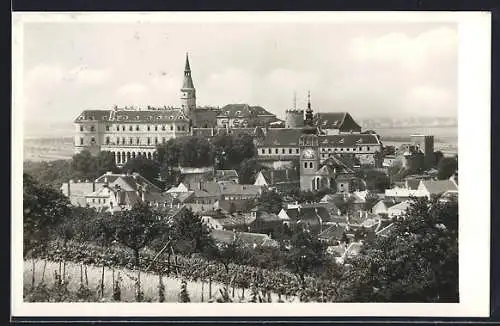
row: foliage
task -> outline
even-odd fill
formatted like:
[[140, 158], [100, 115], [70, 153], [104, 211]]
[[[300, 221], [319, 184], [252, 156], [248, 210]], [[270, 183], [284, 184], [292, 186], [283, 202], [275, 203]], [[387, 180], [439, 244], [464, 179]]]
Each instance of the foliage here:
[[182, 280], [180, 293], [179, 294], [179, 302], [184, 303], [190, 302], [190, 299], [189, 294], [187, 288], [187, 284], [186, 280]]
[[237, 170], [239, 178], [239, 182], [242, 184], [254, 184], [257, 173], [266, 168], [260, 164], [256, 158], [247, 158], [238, 165]]
[[24, 241], [23, 252], [26, 253], [35, 246], [42, 245], [48, 240], [53, 228], [66, 218], [70, 212], [69, 203], [68, 199], [55, 189], [41, 184], [28, 174], [23, 174], [23, 237]]
[[293, 236], [290, 242], [291, 247], [286, 256], [286, 261], [289, 268], [295, 273], [299, 275], [302, 284], [304, 284], [305, 275], [318, 269], [324, 262], [326, 246], [308, 231], [300, 228]]
[[432, 166], [433, 167], [437, 168], [438, 165], [441, 160], [444, 156], [444, 154], [440, 151], [436, 151], [433, 153], [433, 157]]
[[380, 200], [379, 196], [377, 196], [377, 194], [370, 191], [368, 191], [365, 197], [366, 207], [366, 209], [371, 210], [376, 203]]
[[282, 196], [275, 191], [264, 191], [258, 199], [258, 205], [261, 210], [270, 213], [277, 214], [281, 211], [283, 204], [283, 200]]
[[210, 249], [212, 241], [207, 227], [202, 222], [201, 218], [189, 209], [183, 212], [174, 222], [173, 231], [174, 247], [176, 251], [191, 256], [194, 252], [202, 253]]
[[50, 162], [44, 161], [39, 162], [27, 161], [23, 162], [23, 171], [28, 174], [34, 177], [39, 183], [45, 184], [54, 188], [55, 189], [60, 189], [60, 188], [64, 182], [68, 182], [72, 177], [71, 160], [55, 160]]
[[441, 180], [449, 179], [456, 171], [458, 168], [458, 161], [456, 157], [443, 157], [439, 162], [437, 167], [438, 171], [438, 178]]
[[117, 241], [129, 248], [133, 251], [135, 258], [135, 263], [138, 267], [140, 262], [139, 250], [148, 245], [157, 237], [162, 234], [162, 232], [166, 227], [166, 223], [160, 214], [153, 210], [146, 204], [140, 202], [131, 207], [133, 209], [117, 212], [112, 216], [107, 216], [104, 220], [102, 232], [108, 235], [113, 232]]
[[253, 137], [247, 134], [238, 134], [234, 135], [221, 135], [217, 136], [211, 141], [214, 149], [215, 155], [219, 162], [218, 169], [234, 169], [239, 167], [241, 163], [245, 160], [254, 158], [256, 155], [256, 149], [253, 141]]
[[365, 247], [362, 254], [349, 261], [353, 268], [352, 278], [353, 282], [351, 287], [346, 291], [347, 301], [379, 302], [458, 302], [458, 207], [456, 203], [444, 204], [437, 201], [429, 202], [425, 199], [418, 199], [410, 209], [406, 217], [395, 222], [394, 226], [388, 237], [377, 238], [372, 244]]
[[86, 179], [93, 180], [100, 176], [109, 171], [115, 173], [120, 172], [115, 163], [115, 159], [113, 153], [108, 151], [102, 151], [97, 154], [97, 156], [93, 156], [88, 150], [85, 150], [75, 155], [72, 158], [71, 166], [72, 172], [73, 177], [77, 179]]
[[160, 171], [160, 166], [159, 162], [155, 160], [149, 159], [143, 156], [139, 156], [131, 159], [126, 162], [126, 163], [122, 168], [122, 172], [127, 173], [134, 173], [134, 172], [138, 173], [143, 177], [149, 181], [153, 182], [156, 186], [162, 186], [158, 182], [158, 178]]

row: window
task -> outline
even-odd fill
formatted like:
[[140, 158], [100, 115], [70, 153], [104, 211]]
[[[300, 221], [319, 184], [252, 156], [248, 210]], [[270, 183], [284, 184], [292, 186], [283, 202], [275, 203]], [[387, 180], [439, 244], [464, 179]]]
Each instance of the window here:
[[331, 152], [332, 149], [330, 148], [328, 148], [328, 152]]
[[340, 151], [343, 151], [343, 148], [340, 148]]
[[91, 143], [95, 143], [95, 137], [92, 137], [91, 139]]
[[151, 140], [148, 136], [147, 140], [147, 144], [150, 145], [151, 141]]
[[292, 154], [292, 149], [290, 148], [289, 150], [289, 154]]
[[139, 131], [139, 127], [140, 126], [136, 125], [136, 131]]
[[[159, 126], [155, 125], [155, 131], [158, 131], [158, 127]], [[158, 118], [160, 118], [159, 116]]]
[[313, 168], [313, 162], [310, 162], [309, 167], [312, 168]]
[[136, 139], [136, 144], [139, 145], [140, 143], [140, 139], [138, 136]]
[[129, 144], [132, 145], [133, 143], [133, 139], [131, 138], [129, 138]]
[[122, 127], [122, 131], [125, 131], [125, 126], [123, 125]]
[[106, 137], [106, 144], [109, 145], [110, 143], [110, 137]]
[[285, 149], [283, 148], [282, 150], [282, 154], [285, 154]]
[[165, 137], [162, 138], [162, 143], [165, 143], [166, 141]]
[[368, 145], [367, 147], [367, 151], [370, 151], [370, 147]]
[[155, 138], [155, 144], [158, 144], [158, 138]]
[[184, 125], [182, 125], [182, 131], [185, 131], [186, 126]]
[[80, 126], [80, 131], [83, 132], [84, 130], [83, 126], [81, 124]]
[[133, 128], [131, 124], [129, 127], [129, 131], [133, 131]]
[[148, 125], [147, 127], [147, 131], [150, 131], [150, 126]]
[[170, 129], [172, 132], [173, 128], [173, 125], [170, 125]]
[[307, 168], [308, 166], [307, 162], [304, 163], [304, 168]]
[[276, 147], [275, 152], [277, 155], [279, 151]]
[[110, 130], [110, 126], [108, 125], [106, 125], [106, 131], [109, 131]]
[[92, 202], [95, 203], [95, 198], [92, 198]]
[[91, 126], [90, 129], [90, 131], [94, 132], [95, 130], [95, 126]]
[[271, 154], [271, 148], [269, 148], [268, 151], [269, 154]]
[[116, 140], [116, 144], [119, 145], [120, 143], [120, 138], [117, 138]]
[[296, 154], [299, 154], [299, 149], [297, 148], [296, 150]]
[[122, 144], [124, 144], [125, 146], [126, 142], [124, 136], [122, 139]]
[[118, 125], [116, 127], [116, 131], [119, 131], [120, 129]]
[[180, 131], [180, 127], [181, 126], [177, 125], [177, 131]]
[[162, 131], [165, 131], [166, 127], [165, 129], [165, 125], [162, 126]]
[[262, 154], [265, 154], [265, 149], [263, 149], [261, 150]]
[[83, 145], [84, 141], [84, 139], [82, 138], [80, 138], [80, 145]]

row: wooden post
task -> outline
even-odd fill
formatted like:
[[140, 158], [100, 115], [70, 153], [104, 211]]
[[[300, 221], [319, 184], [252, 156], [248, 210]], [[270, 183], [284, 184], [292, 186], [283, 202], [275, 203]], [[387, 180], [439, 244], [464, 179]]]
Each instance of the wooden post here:
[[235, 286], [233, 282], [232, 287], [232, 298], [236, 297], [235, 296]]
[[65, 279], [66, 265], [66, 261], [64, 261], [63, 264], [63, 270], [62, 279], [62, 283], [65, 284]]
[[88, 288], [88, 277], [87, 270], [87, 266], [85, 266], [85, 270], [84, 268], [85, 274], [86, 285]]
[[209, 299], [213, 298], [212, 297], [212, 280], [210, 276], [209, 281]]
[[59, 279], [61, 279], [62, 271], [62, 264], [60, 260], [59, 262]]
[[246, 298], [245, 297], [245, 287], [243, 287], [242, 290], [242, 299]]
[[112, 272], [112, 289], [114, 287], [115, 281], [115, 272], [113, 267]]
[[35, 259], [33, 259], [32, 262], [32, 289], [34, 289], [35, 285]]
[[105, 267], [103, 264], [102, 268], [101, 283], [101, 298], [105, 297], [104, 296], [104, 279]]
[[201, 302], [204, 302], [204, 282], [202, 279], [201, 283], [202, 287], [201, 294]]
[[80, 277], [81, 285], [83, 285], [83, 264], [80, 265], [80, 270], [81, 272]]
[[41, 284], [45, 283], [44, 282], [44, 277], [46, 268], [47, 262], [48, 261], [44, 260], [44, 264], [42, 272]]

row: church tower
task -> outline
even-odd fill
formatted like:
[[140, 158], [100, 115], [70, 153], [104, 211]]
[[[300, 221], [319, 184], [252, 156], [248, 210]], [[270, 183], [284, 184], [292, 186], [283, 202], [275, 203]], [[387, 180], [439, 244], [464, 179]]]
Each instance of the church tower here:
[[186, 60], [185, 64], [183, 85], [181, 89], [181, 107], [188, 118], [192, 119], [193, 114], [196, 107], [196, 91], [192, 79], [188, 55], [186, 52]]
[[315, 124], [314, 123], [313, 111], [311, 107], [310, 97], [310, 93], [308, 90], [308, 100], [306, 112], [305, 117], [305, 125], [311, 127]]
[[313, 182], [317, 171], [320, 167], [319, 146], [319, 141], [317, 135], [313, 134], [304, 134], [299, 138], [300, 156], [300, 190], [306, 191], [315, 189]]

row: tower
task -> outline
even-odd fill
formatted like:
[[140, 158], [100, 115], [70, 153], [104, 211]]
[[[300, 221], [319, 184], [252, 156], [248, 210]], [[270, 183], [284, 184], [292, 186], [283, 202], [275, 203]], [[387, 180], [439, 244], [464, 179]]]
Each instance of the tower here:
[[305, 117], [305, 125], [308, 126], [312, 127], [314, 125], [313, 116], [313, 112], [311, 107], [310, 96], [310, 91], [308, 91], [308, 100], [306, 112]]
[[299, 138], [300, 156], [300, 189], [305, 191], [314, 189], [313, 184], [314, 178], [319, 167], [320, 163], [318, 149], [319, 151], [319, 144], [317, 135], [313, 134], [304, 134]]
[[183, 85], [181, 89], [181, 107], [184, 112], [188, 118], [192, 119], [193, 113], [196, 107], [196, 91], [192, 79], [190, 66], [189, 61], [188, 55], [186, 52], [186, 60], [185, 64]]
[[304, 110], [298, 110], [296, 107], [296, 97], [294, 93], [294, 97], [293, 108], [289, 110], [286, 110], [285, 115], [285, 128], [302, 128], [304, 125]]

